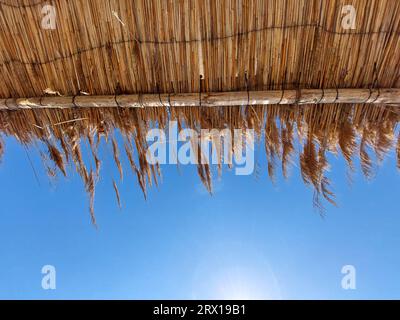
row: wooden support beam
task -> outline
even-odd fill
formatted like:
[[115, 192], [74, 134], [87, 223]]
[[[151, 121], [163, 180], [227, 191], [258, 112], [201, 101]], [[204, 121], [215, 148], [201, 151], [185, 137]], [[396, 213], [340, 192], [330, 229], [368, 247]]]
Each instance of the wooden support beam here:
[[201, 105], [205, 107], [228, 106], [263, 105], [322, 104], [371, 104], [400, 105], [400, 88], [387, 88], [383, 89], [310, 89], [286, 90], [224, 92], [198, 93], [162, 94], [140, 94], [109, 96], [47, 96], [31, 98], [9, 99], [0, 99], [0, 110], [40, 109], [43, 108], [72, 108], [76, 107], [85, 108], [108, 107], [125, 107], [134, 108], [157, 107], [164, 107], [168, 106], [175, 107], [196, 107]]

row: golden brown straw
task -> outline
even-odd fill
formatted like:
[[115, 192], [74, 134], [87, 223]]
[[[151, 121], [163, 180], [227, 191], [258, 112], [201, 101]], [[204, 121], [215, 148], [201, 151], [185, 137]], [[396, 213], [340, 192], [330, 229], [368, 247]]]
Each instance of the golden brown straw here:
[[[327, 155], [341, 153], [352, 171], [356, 169], [355, 160], [359, 158], [364, 176], [373, 177], [375, 167], [388, 152], [395, 151], [400, 165], [400, 143], [398, 139], [400, 72], [400, 1], [396, 0], [159, 0], [51, 0], [0, 0], [0, 131], [2, 135], [15, 137], [24, 145], [37, 146], [50, 175], [68, 175], [68, 164], [73, 163], [84, 183], [90, 199], [90, 211], [93, 222], [95, 185], [101, 177], [101, 161], [98, 150], [102, 140], [108, 142], [121, 178], [129, 173], [123, 170], [123, 157], [128, 160], [129, 167], [146, 196], [146, 187], [160, 181], [160, 165], [149, 165], [145, 158], [147, 129], [157, 126], [164, 129], [168, 120], [177, 120], [181, 128], [252, 128], [265, 146], [268, 174], [273, 180], [279, 165], [285, 177], [289, 174], [290, 163], [298, 161], [304, 182], [313, 186], [315, 205], [320, 206], [321, 197], [333, 203], [333, 195], [329, 185]], [[56, 14], [55, 29], [43, 29], [41, 8], [47, 4], [54, 6]], [[356, 10], [355, 29], [344, 29], [342, 8], [351, 4]], [[210, 191], [213, 169], [206, 164], [198, 166], [199, 177]], [[84, 157], [84, 140], [88, 142], [91, 159]], [[0, 158], [5, 148], [4, 139], [0, 143]], [[115, 139], [116, 129], [123, 139]], [[115, 180], [114, 191], [120, 197]]]

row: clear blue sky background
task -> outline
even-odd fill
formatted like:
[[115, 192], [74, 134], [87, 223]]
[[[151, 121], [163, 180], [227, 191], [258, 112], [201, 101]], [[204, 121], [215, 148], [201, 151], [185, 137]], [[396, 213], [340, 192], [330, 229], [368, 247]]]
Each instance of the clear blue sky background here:
[[[215, 181], [215, 194], [211, 198], [201, 186], [194, 167], [181, 167], [180, 172], [173, 166], [163, 166], [164, 180], [160, 187], [150, 189], [148, 202], [144, 200], [136, 181], [129, 172], [120, 188], [125, 208], [121, 211], [117, 208], [110, 177], [110, 173], [116, 174], [111, 155], [103, 164], [104, 178], [98, 186], [96, 193], [96, 211], [99, 231], [91, 225], [87, 206], [88, 202], [79, 177], [74, 173], [66, 180], [61, 178], [51, 187], [36, 156], [30, 152], [39, 175], [40, 187], [36, 181], [23, 148], [12, 139], [6, 139], [6, 154], [0, 167], [1, 220], [0, 227], [0, 298], [47, 299], [74, 298], [147, 299], [282, 298], [286, 299], [333, 298], [345, 299], [358, 298], [400, 298], [400, 254], [399, 173], [396, 169], [394, 153], [386, 160], [373, 181], [367, 183], [358, 170], [354, 178], [354, 185], [349, 186], [345, 177], [345, 166], [341, 159], [331, 158], [333, 180], [339, 208], [326, 205], [326, 216], [323, 220], [312, 207], [312, 191], [302, 183], [299, 170], [294, 167], [289, 181], [278, 180], [275, 186], [266, 178], [265, 161], [259, 161], [263, 168], [261, 176], [239, 177], [225, 170], [222, 181]], [[44, 291], [41, 287], [41, 267], [48, 264], [55, 265], [57, 272], [57, 290]], [[348, 264], [355, 265], [357, 272], [357, 290], [343, 290], [341, 286], [341, 267]]]

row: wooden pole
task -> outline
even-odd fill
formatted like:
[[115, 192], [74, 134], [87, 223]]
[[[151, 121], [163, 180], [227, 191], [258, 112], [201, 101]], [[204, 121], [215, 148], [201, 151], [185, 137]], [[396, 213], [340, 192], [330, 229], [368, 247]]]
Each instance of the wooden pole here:
[[205, 107], [228, 106], [263, 105], [322, 104], [371, 104], [400, 105], [400, 88], [384, 89], [310, 89], [288, 90], [224, 92], [200, 93], [160, 94], [134, 94], [130, 95], [106, 96], [47, 96], [31, 98], [9, 99], [0, 99], [0, 110], [40, 109], [45, 108], [56, 109], [61, 108], [68, 108], [125, 107], [134, 108], [157, 107], [178, 107], [182, 106], [189, 107], [195, 107], [200, 105]]

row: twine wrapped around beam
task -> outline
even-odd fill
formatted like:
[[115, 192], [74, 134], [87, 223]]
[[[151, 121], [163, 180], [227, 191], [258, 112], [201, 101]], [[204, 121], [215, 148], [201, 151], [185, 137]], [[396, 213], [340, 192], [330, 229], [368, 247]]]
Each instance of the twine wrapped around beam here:
[[301, 104], [371, 104], [400, 105], [400, 88], [368, 89], [312, 89], [257, 91], [219, 92], [201, 93], [201, 101], [199, 98], [199, 93], [157, 94], [141, 94], [98, 96], [50, 96], [30, 98], [10, 99], [0, 99], [0, 110], [40, 109], [47, 108], [53, 109], [74, 108], [119, 107], [137, 108], [154, 107], [165, 107], [166, 105], [174, 107], [199, 107], [201, 102], [202, 107], [234, 106], [255, 105], [274, 105], [278, 104], [282, 105]]

